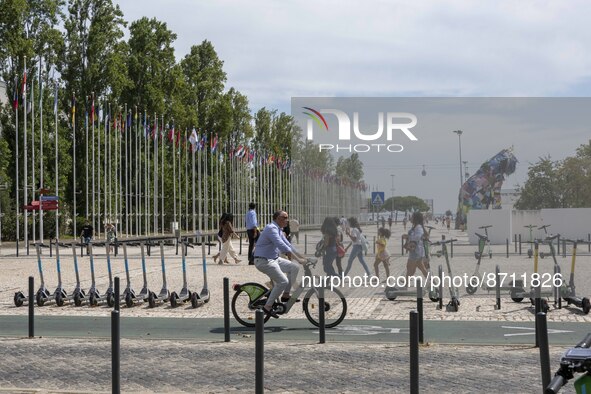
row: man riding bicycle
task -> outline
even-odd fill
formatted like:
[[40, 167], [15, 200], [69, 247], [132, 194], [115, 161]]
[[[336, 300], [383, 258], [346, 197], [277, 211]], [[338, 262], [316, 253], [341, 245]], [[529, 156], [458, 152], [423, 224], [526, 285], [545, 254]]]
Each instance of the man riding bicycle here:
[[301, 263], [306, 261], [305, 257], [299, 254], [282, 233], [282, 229], [286, 226], [288, 219], [288, 214], [284, 211], [276, 211], [273, 215], [273, 221], [265, 227], [256, 243], [254, 262], [257, 269], [267, 275], [272, 281], [274, 285], [272, 290], [264, 306], [264, 312], [269, 315], [275, 318], [279, 317], [273, 310], [273, 305], [276, 299], [281, 295], [281, 302], [285, 302], [289, 301], [291, 288], [296, 281], [300, 269], [297, 264], [289, 260], [279, 257], [279, 254], [283, 254], [290, 258], [294, 258]]

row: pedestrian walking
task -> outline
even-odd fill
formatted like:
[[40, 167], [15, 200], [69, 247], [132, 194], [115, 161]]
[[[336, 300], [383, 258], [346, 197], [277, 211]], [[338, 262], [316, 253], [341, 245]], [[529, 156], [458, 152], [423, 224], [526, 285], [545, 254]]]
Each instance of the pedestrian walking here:
[[256, 210], [256, 203], [252, 202], [249, 205], [249, 209], [245, 216], [245, 225], [249, 244], [248, 249], [248, 265], [254, 265], [254, 257], [253, 252], [255, 244], [260, 234]]
[[369, 269], [364, 259], [363, 252], [363, 246], [366, 242], [365, 238], [362, 233], [360, 226], [356, 218], [352, 217], [349, 220], [350, 230], [348, 234], [352, 242], [352, 248], [351, 252], [349, 256], [347, 267], [344, 272], [345, 276], [349, 274], [354, 259], [357, 258], [363, 267], [367, 275], [370, 276], [371, 274]]

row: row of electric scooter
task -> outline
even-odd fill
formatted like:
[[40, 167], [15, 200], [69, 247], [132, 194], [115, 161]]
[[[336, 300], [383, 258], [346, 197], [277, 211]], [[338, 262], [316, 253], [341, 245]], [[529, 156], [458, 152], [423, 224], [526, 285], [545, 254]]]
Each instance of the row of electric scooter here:
[[[38, 243], [35, 245], [36, 249], [38, 268], [41, 283], [39, 289], [34, 293], [35, 300], [28, 300], [27, 292], [19, 291], [14, 294], [14, 303], [17, 308], [32, 301], [40, 307], [52, 303], [60, 307], [68, 303], [72, 303], [76, 306], [86, 305], [95, 306], [105, 302], [111, 308], [115, 303], [115, 293], [111, 263], [110, 244], [98, 242], [86, 244], [75, 243], [67, 244], [58, 242], [55, 249], [56, 253], [57, 286], [52, 293], [46, 286], [43, 271], [43, 266], [41, 250], [42, 245]], [[201, 242], [203, 261], [203, 288], [199, 291], [192, 291], [188, 289], [186, 264], [187, 248], [195, 247], [184, 238], [179, 241], [182, 246], [182, 262], [183, 288], [177, 293], [168, 289], [166, 278], [166, 267], [164, 253], [164, 240], [126, 241], [118, 242], [123, 250], [125, 272], [126, 276], [126, 287], [120, 295], [120, 302], [129, 307], [147, 302], [151, 308], [161, 304], [170, 302], [171, 307], [175, 307], [183, 303], [190, 302], [192, 307], [196, 308], [208, 302], [210, 297], [207, 282], [207, 265], [205, 259], [205, 243]], [[161, 266], [163, 283], [159, 294], [148, 289], [145, 253], [145, 247], [160, 246]], [[99, 292], [96, 284], [93, 251], [93, 246], [106, 246], [106, 259], [109, 281], [108, 287], [104, 293]], [[72, 249], [76, 284], [74, 290], [69, 293], [64, 289], [62, 282], [60, 255], [60, 247]], [[141, 262], [143, 277], [143, 285], [139, 293], [133, 289], [130, 278], [130, 272], [127, 251], [127, 246], [139, 246], [141, 253]], [[76, 247], [86, 247], [89, 258], [91, 278], [91, 285], [87, 292], [81, 287]]]
[[[482, 257], [486, 254], [492, 257], [487, 230], [491, 225], [479, 227], [484, 230], [485, 235], [475, 233], [479, 240], [478, 245], [478, 251], [474, 253], [477, 260], [475, 269], [466, 288], [466, 292], [471, 295], [476, 293], [479, 288], [489, 292], [495, 291], [499, 300], [501, 291], [508, 291], [511, 298], [514, 302], [520, 302], [529, 297], [533, 306], [535, 298], [541, 298], [541, 309], [547, 313], [550, 309], [547, 298], [553, 297], [555, 308], [562, 308], [562, 301], [579, 308], [587, 315], [591, 309], [591, 303], [588, 297], [579, 297], [576, 292], [575, 279], [575, 271], [577, 252], [577, 245], [589, 241], [565, 239], [565, 241], [572, 244], [571, 272], [567, 282], [563, 277], [556, 256], [554, 242], [560, 235], [548, 236], [542, 240], [532, 242], [534, 248], [527, 253], [534, 258], [533, 274], [538, 274], [538, 258], [545, 255], [539, 251], [539, 244], [545, 244], [549, 246], [551, 256], [554, 263], [552, 286], [548, 289], [537, 288], [533, 286], [529, 289], [525, 288], [523, 279], [514, 279], [510, 286], [501, 286], [500, 268], [497, 264], [496, 269], [495, 287], [480, 283], [480, 268]], [[447, 245], [457, 241], [456, 239], [445, 240], [445, 235], [441, 241], [432, 242], [427, 239], [422, 241], [429, 260], [432, 255], [443, 256], [445, 260], [448, 276], [453, 277]], [[442, 299], [443, 295], [443, 269], [440, 264], [438, 271], [440, 287], [435, 289], [423, 288], [423, 295], [428, 294], [431, 301], [438, 302], [437, 309], [443, 309]], [[401, 289], [393, 287], [387, 287], [385, 291], [386, 298], [393, 301], [399, 296], [417, 296], [417, 290]], [[458, 312], [460, 303], [459, 288], [449, 285], [450, 300], [446, 307], [447, 311]], [[441, 249], [434, 253], [428, 253], [434, 247]], [[545, 230], [549, 225], [539, 227]], [[433, 227], [427, 227], [429, 234]], [[496, 305], [500, 310], [500, 300]], [[488, 245], [488, 253], [484, 251]]]

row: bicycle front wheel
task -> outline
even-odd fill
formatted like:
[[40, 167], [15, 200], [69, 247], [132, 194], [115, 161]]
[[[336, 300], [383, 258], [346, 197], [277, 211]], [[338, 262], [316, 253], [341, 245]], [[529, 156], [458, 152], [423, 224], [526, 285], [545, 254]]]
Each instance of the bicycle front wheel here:
[[[330, 328], [335, 327], [342, 322], [346, 315], [347, 309], [347, 303], [343, 294], [337, 289], [330, 290], [325, 288], [324, 295], [325, 327]], [[303, 309], [307, 318], [314, 326], [319, 327], [319, 320], [320, 304], [317, 289], [310, 289], [306, 294], [303, 303]]]
[[[267, 298], [259, 296], [256, 300], [252, 300], [249, 294], [243, 289], [238, 289], [233, 297], [231, 305], [232, 312], [236, 320], [245, 327], [255, 327], [255, 314], [256, 310], [263, 307]], [[254, 293], [265, 294], [268, 290], [263, 286], [256, 283], [249, 283], [244, 285], [258, 287]], [[264, 318], [264, 322], [268, 321], [271, 315], [265, 314]]]

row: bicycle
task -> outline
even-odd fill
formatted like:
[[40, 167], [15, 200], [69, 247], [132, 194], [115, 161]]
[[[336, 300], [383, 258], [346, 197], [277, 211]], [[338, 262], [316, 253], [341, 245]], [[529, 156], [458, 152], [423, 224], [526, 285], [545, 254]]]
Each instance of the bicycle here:
[[[231, 309], [236, 320], [245, 327], [255, 327], [255, 311], [264, 307], [272, 290], [263, 285], [255, 282], [248, 282], [241, 284], [235, 284], [232, 288], [236, 291], [232, 299]], [[306, 317], [314, 326], [319, 327], [319, 292], [317, 287], [303, 287], [301, 283], [292, 293], [290, 299], [287, 303], [275, 301], [273, 305], [273, 311], [279, 315], [286, 315], [297, 301], [299, 296], [307, 289], [302, 304], [303, 310]], [[324, 287], [324, 296], [325, 327], [330, 328], [335, 327], [342, 322], [346, 315], [347, 309], [347, 302], [343, 294], [336, 288], [332, 289]], [[312, 269], [317, 265], [317, 259], [308, 259], [303, 265], [305, 277], [313, 278]], [[270, 315], [266, 314], [264, 318], [265, 323], [269, 320]]]
[[545, 389], [546, 394], [557, 394], [563, 386], [566, 385], [569, 380], [574, 378], [574, 373], [585, 373], [574, 382], [574, 386], [577, 394], [588, 393], [591, 389], [591, 349], [589, 349], [591, 345], [591, 334], [587, 334], [583, 341], [579, 342], [575, 347], [568, 349], [562, 357], [560, 363], [560, 367], [552, 379], [550, 383]]

